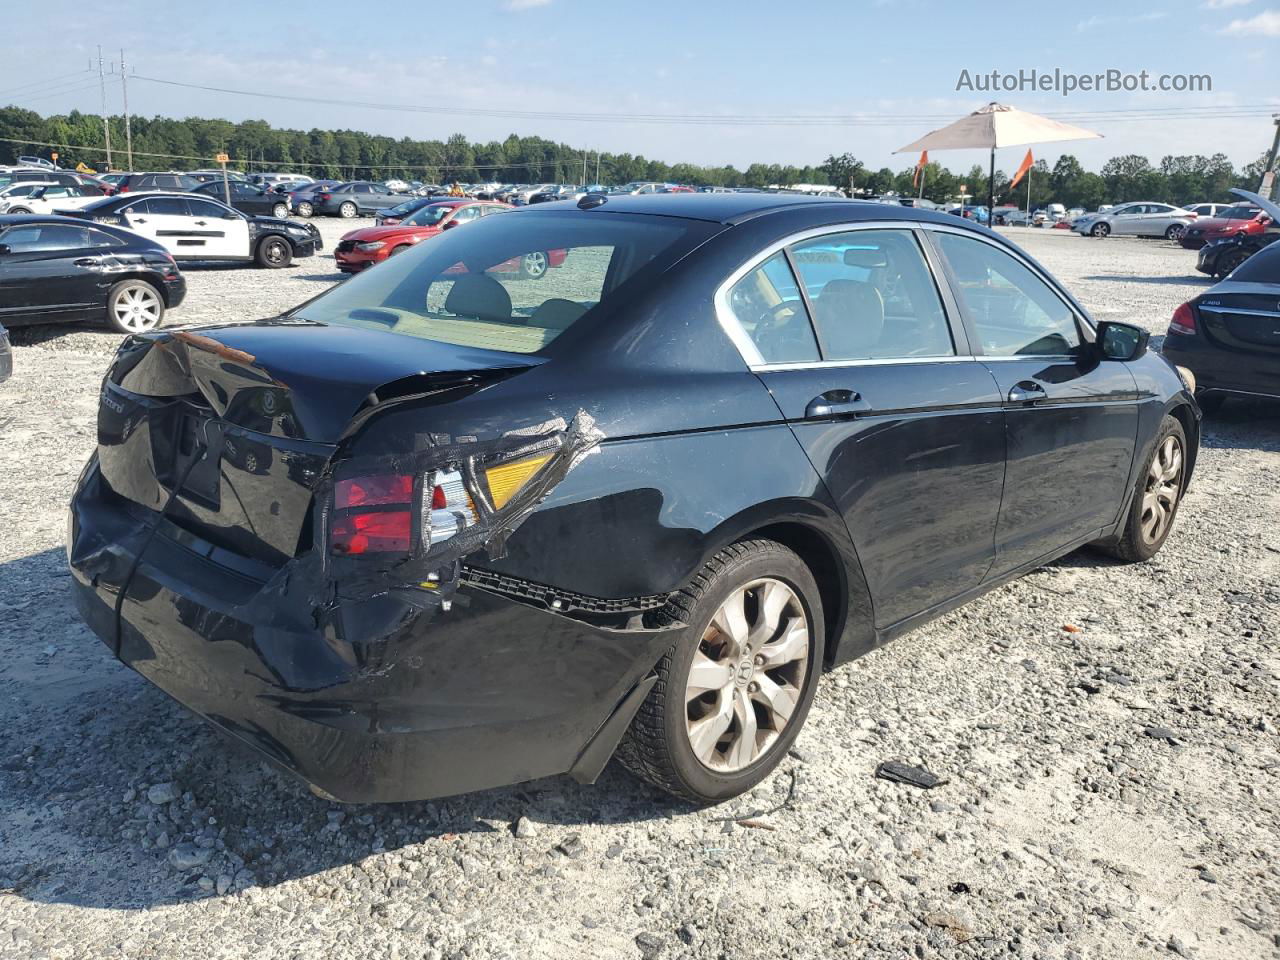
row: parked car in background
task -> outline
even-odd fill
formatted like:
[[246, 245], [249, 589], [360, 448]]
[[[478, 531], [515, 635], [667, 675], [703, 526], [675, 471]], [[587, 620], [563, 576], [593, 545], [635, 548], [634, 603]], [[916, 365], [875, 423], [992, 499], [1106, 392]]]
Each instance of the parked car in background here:
[[[509, 205], [491, 201], [478, 201], [467, 199], [433, 200], [393, 225], [359, 229], [345, 234], [335, 248], [335, 259], [339, 270], [349, 273], [358, 272], [406, 251], [419, 242], [437, 236], [443, 232], [488, 216], [509, 211]], [[545, 272], [547, 263], [533, 265]]]
[[1086, 215], [1075, 220], [1071, 227], [1075, 232], [1099, 238], [1115, 235], [1162, 237], [1172, 240], [1179, 240], [1184, 230], [1197, 218], [1190, 211], [1163, 203], [1135, 202], [1117, 205], [1106, 211]]
[[330, 215], [349, 219], [361, 215], [368, 216], [397, 205], [404, 201], [405, 197], [392, 193], [384, 184], [367, 181], [351, 181], [312, 193], [310, 202], [314, 215]]
[[249, 181], [270, 190], [283, 186], [290, 188], [315, 182], [313, 178], [304, 174], [292, 173], [259, 173], [248, 174]]
[[48, 170], [55, 170], [59, 169], [56, 163], [48, 159], [35, 156], [18, 156], [18, 164]]
[[[1165, 358], [1192, 371], [1195, 377], [1196, 395], [1202, 409], [1212, 413], [1230, 396], [1261, 396], [1280, 399], [1280, 244], [1272, 244], [1241, 261], [1225, 279], [1175, 310], [1162, 347]], [[1280, 207], [1254, 194], [1249, 197], [1268, 215], [1280, 222]]]
[[[189, 171], [186, 175], [202, 183], [217, 182], [222, 182], [224, 178], [223, 171], [219, 170], [205, 170]], [[225, 177], [226, 181], [249, 182], [248, 176], [237, 171], [228, 170]]]
[[1206, 243], [1230, 237], [1240, 237], [1252, 234], [1262, 234], [1272, 222], [1272, 218], [1253, 203], [1222, 208], [1216, 216], [1196, 219], [1182, 234], [1178, 242], [1186, 249], [1197, 249]]
[[393, 178], [382, 182], [386, 187], [394, 193], [401, 194], [408, 193], [410, 189], [410, 185], [407, 181], [397, 178]]
[[59, 216], [39, 215], [0, 216], [0, 322], [8, 326], [69, 322], [107, 322], [121, 333], [142, 333], [161, 324], [167, 309], [179, 306], [185, 294], [185, 282], [173, 258], [159, 243], [126, 229]]
[[609, 190], [610, 195], [643, 195], [660, 193], [665, 187], [666, 183], [647, 181], [633, 181]]
[[1185, 206], [1188, 211], [1197, 215], [1197, 218], [1208, 218], [1217, 217], [1221, 211], [1235, 205], [1230, 203], [1197, 203]]
[[314, 255], [324, 246], [315, 225], [270, 217], [252, 216], [242, 213], [213, 198], [189, 193], [123, 194], [97, 201], [68, 214], [98, 223], [106, 223], [132, 230], [159, 243], [176, 258], [181, 260], [254, 262], [266, 268], [287, 267], [295, 259]]
[[90, 185], [109, 187], [105, 182], [93, 176], [61, 170], [52, 170], [41, 168], [20, 168], [0, 169], [0, 189], [19, 183], [60, 184], [69, 186]]
[[[232, 322], [126, 341], [102, 382], [94, 451], [69, 504], [67, 550], [75, 607], [116, 656], [170, 696], [339, 802], [406, 801], [566, 773], [591, 783], [613, 755], [651, 784], [691, 803], [716, 803], [752, 790], [792, 749], [826, 668], [848, 661], [1088, 542], [1130, 563], [1155, 557], [1170, 534], [1197, 457], [1199, 413], [1178, 375], [1134, 325], [1093, 321], [1062, 286], [1011, 243], [958, 218], [882, 205], [783, 195], [611, 197], [603, 203], [535, 207], [452, 230], [265, 323]], [[507, 263], [562, 248], [566, 266], [534, 284], [507, 273]]]
[[132, 173], [124, 175], [116, 184], [118, 193], [153, 191], [189, 191], [200, 185], [200, 181], [183, 173], [165, 172], [155, 172], [153, 173]]
[[28, 182], [11, 183], [6, 186], [0, 188], [0, 204], [29, 196], [30, 194], [47, 186], [56, 185], [51, 181], [32, 181]]
[[986, 205], [977, 205], [968, 204], [964, 205], [957, 205], [945, 211], [952, 215], [966, 219], [971, 219], [984, 225], [988, 223], [989, 217], [989, 213]]
[[24, 196], [16, 196], [0, 198], [0, 214], [14, 214], [51, 213], [56, 209], [67, 209], [85, 205], [106, 196], [105, 190], [98, 186], [53, 184], [39, 186]]
[[1197, 257], [1196, 269], [1200, 272], [1219, 279], [1226, 277], [1252, 256], [1280, 239], [1280, 228], [1274, 222], [1261, 233], [1247, 234], [1243, 236], [1233, 236], [1209, 242], [1200, 248]]
[[225, 203], [225, 194], [230, 193], [230, 206], [246, 214], [270, 216], [278, 218], [287, 218], [290, 212], [289, 195], [270, 191], [261, 186], [244, 181], [229, 181], [225, 184], [221, 181], [212, 181], [202, 184], [190, 191], [194, 194], [208, 196]]
[[340, 185], [341, 181], [325, 180], [319, 180], [313, 183], [299, 185], [288, 191], [287, 196], [292, 210], [298, 215], [309, 218], [315, 215], [317, 203], [314, 195]]
[[551, 202], [576, 198], [584, 193], [580, 186], [568, 184], [554, 186], [530, 195], [527, 200], [530, 205], [545, 202]]
[[1013, 226], [1031, 226], [1033, 221], [1033, 216], [1029, 211], [1017, 210], [1007, 211], [1002, 214], [998, 215], [997, 222], [1002, 222], [1006, 225]]
[[377, 211], [375, 215], [375, 226], [394, 225], [401, 222], [404, 218], [428, 205], [436, 202], [435, 198], [415, 196], [392, 207]]

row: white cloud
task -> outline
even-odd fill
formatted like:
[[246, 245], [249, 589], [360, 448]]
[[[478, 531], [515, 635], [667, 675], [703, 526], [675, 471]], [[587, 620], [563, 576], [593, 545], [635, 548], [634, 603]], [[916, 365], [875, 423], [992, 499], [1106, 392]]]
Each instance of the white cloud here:
[[1155, 21], [1164, 18], [1168, 14], [1164, 11], [1151, 11], [1146, 13], [1130, 16], [1122, 16], [1106, 17], [1094, 15], [1077, 23], [1077, 32], [1085, 32], [1100, 26], [1115, 26]]
[[1206, 0], [1203, 6], [1208, 9], [1223, 9], [1246, 5], [1254, 1], [1252, 0]]
[[514, 11], [520, 11], [545, 6], [550, 4], [553, 0], [506, 0], [504, 6], [507, 10]]
[[1265, 11], [1251, 18], [1234, 20], [1219, 32], [1230, 35], [1248, 35], [1270, 37], [1280, 37], [1280, 11]]

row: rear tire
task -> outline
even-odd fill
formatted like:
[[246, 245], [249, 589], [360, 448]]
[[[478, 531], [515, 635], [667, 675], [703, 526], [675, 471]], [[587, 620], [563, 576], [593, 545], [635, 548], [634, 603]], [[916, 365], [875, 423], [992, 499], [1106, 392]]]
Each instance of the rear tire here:
[[15, 215], [22, 214], [31, 214], [32, 210], [28, 208], [17, 206], [9, 209], [6, 213]]
[[388, 253], [388, 257], [395, 256], [410, 249], [411, 244], [399, 244], [391, 249]]
[[117, 332], [125, 334], [143, 333], [157, 328], [163, 320], [165, 312], [164, 300], [159, 290], [151, 284], [142, 280], [125, 280], [114, 285], [108, 293], [106, 311], [107, 323]]
[[301, 217], [309, 219], [314, 215], [314, 206], [309, 202], [303, 201], [298, 204], [295, 212]]
[[1094, 225], [1090, 231], [1091, 235], [1097, 238], [1105, 238], [1110, 234], [1111, 230], [1110, 225], [1104, 222], [1101, 222]]
[[1179, 241], [1185, 231], [1185, 226], [1178, 224], [1173, 224], [1168, 227], [1164, 234], [1165, 238], [1171, 241]]
[[729, 545], [709, 561], [687, 586], [673, 596], [668, 610], [688, 626], [656, 666], [658, 679], [619, 745], [618, 759], [633, 773], [674, 796], [700, 805], [723, 801], [751, 789], [775, 769], [799, 733], [813, 699], [821, 667], [825, 627], [819, 592], [811, 571], [796, 554], [773, 540], [748, 540]]
[[283, 203], [276, 203], [273, 207], [273, 216], [279, 219], [283, 219], [287, 217], [289, 212], [288, 204]]
[[292, 263], [292, 247], [287, 239], [277, 236], [268, 236], [259, 243], [255, 253], [255, 260], [260, 267], [275, 269], [287, 267]]
[[1117, 540], [1099, 545], [1104, 552], [1126, 562], [1142, 562], [1150, 559], [1158, 553], [1172, 528], [1182, 496], [1187, 462], [1187, 440], [1181, 423], [1171, 415], [1165, 415], [1153, 447], [1140, 474], [1128, 513]]
[[341, 204], [339, 208], [339, 214], [342, 218], [347, 219], [356, 218], [358, 211], [356, 204], [350, 201], [346, 201]]

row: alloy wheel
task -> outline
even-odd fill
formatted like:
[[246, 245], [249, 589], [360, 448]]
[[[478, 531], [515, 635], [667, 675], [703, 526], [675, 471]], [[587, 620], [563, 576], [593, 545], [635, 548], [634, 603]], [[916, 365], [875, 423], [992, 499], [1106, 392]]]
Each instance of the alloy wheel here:
[[695, 651], [686, 686], [686, 730], [693, 753], [701, 764], [717, 773], [742, 771], [768, 753], [798, 707], [804, 687], [809, 658], [810, 627], [798, 594], [781, 580], [766, 578], [753, 581], [733, 591], [712, 618]]
[[340, 216], [347, 219], [354, 218], [357, 214], [357, 208], [355, 204], [350, 202], [343, 202], [339, 209]]
[[1181, 443], [1177, 436], [1169, 435], [1160, 444], [1150, 465], [1143, 495], [1140, 527], [1144, 540], [1148, 543], [1155, 543], [1165, 534], [1174, 515], [1180, 494], [1184, 457]]
[[304, 218], [310, 218], [313, 214], [313, 206], [308, 202], [301, 202], [297, 208], [297, 213]]
[[288, 214], [288, 208], [286, 204], [282, 203], [278, 203], [273, 208], [273, 217], [284, 219]]
[[131, 333], [140, 333], [152, 329], [159, 323], [162, 313], [162, 306], [158, 295], [150, 286], [139, 284], [126, 287], [119, 291], [111, 306], [112, 316], [119, 327]]
[[537, 279], [543, 276], [548, 270], [548, 259], [546, 254], [542, 252], [531, 252], [524, 256], [522, 262], [523, 273], [528, 278]]

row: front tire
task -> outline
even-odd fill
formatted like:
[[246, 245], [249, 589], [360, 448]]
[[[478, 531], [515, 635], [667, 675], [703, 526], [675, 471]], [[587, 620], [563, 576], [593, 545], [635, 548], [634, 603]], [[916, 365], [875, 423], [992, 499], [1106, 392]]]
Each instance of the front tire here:
[[288, 205], [282, 202], [274, 204], [272, 215], [279, 219], [287, 218], [289, 211]]
[[346, 201], [341, 204], [339, 208], [339, 215], [345, 219], [351, 219], [356, 217], [358, 212], [356, 204], [350, 201]]
[[269, 236], [260, 242], [255, 252], [255, 259], [258, 265], [265, 268], [275, 269], [287, 267], [292, 263], [292, 247], [288, 240], [278, 236]]
[[1179, 241], [1185, 231], [1185, 227], [1180, 224], [1171, 224], [1164, 233], [1165, 238], [1171, 241]]
[[106, 313], [109, 325], [117, 332], [127, 334], [143, 333], [157, 328], [163, 320], [165, 312], [164, 302], [159, 290], [149, 283], [141, 280], [126, 280], [115, 284], [108, 293]]
[[1111, 233], [1110, 225], [1104, 222], [1094, 224], [1090, 231], [1091, 235], [1097, 238], [1105, 238]]
[[1103, 545], [1104, 551], [1126, 562], [1142, 562], [1150, 559], [1158, 553], [1172, 528], [1183, 490], [1187, 460], [1187, 440], [1182, 426], [1176, 417], [1167, 414], [1163, 419], [1152, 450], [1141, 473], [1124, 526], [1117, 541]]
[[688, 626], [656, 666], [658, 679], [619, 746], [619, 758], [632, 772], [674, 796], [700, 805], [724, 801], [752, 788], [774, 770], [796, 738], [811, 705], [821, 667], [825, 627], [818, 588], [810, 570], [796, 554], [772, 540], [750, 540], [736, 543], [719, 552], [671, 602], [671, 612]]

